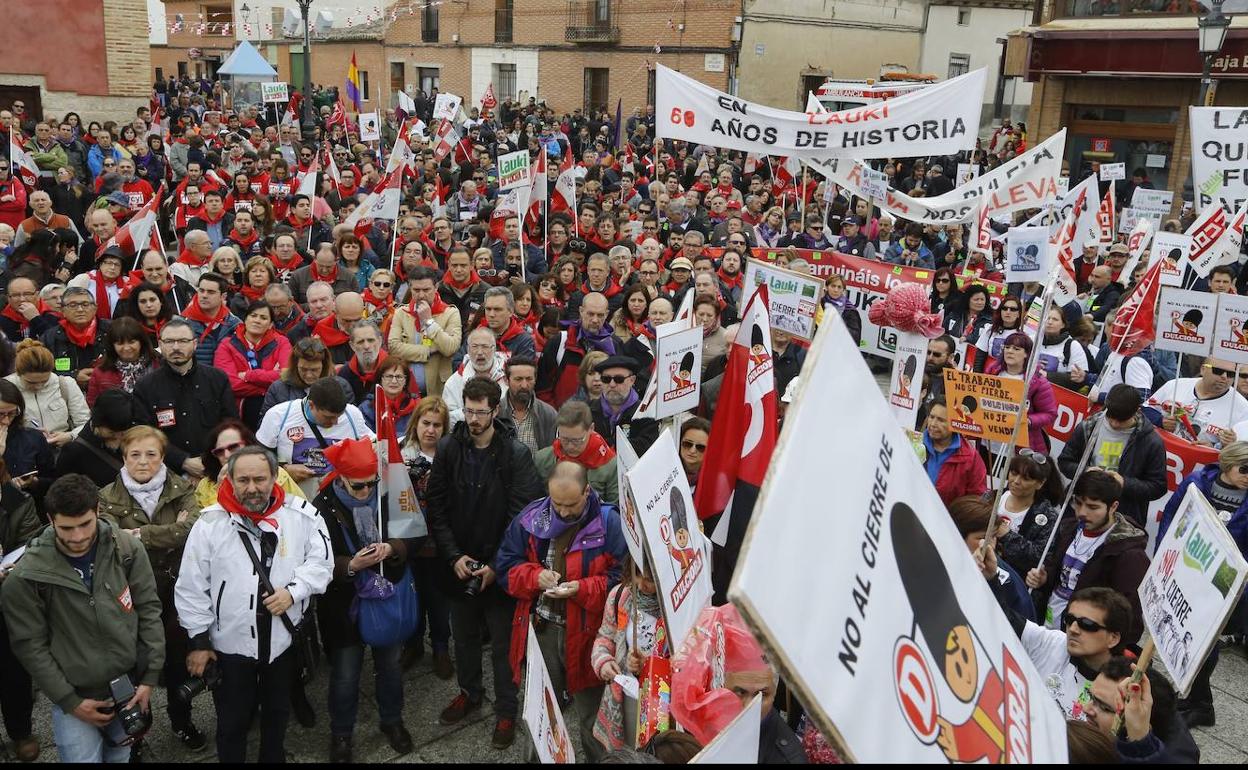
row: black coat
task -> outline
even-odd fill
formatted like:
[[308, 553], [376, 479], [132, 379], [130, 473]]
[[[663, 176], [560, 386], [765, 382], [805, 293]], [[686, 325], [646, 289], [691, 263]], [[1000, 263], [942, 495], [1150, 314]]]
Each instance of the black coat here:
[[[1148, 420], [1141, 417], [1128, 439], [1120, 459], [1117, 471], [1123, 478], [1124, 486], [1118, 510], [1139, 527], [1145, 526], [1148, 505], [1153, 501], [1161, 498], [1167, 491], [1166, 451], [1162, 440], [1156, 429]], [[1058, 467], [1067, 478], [1073, 477], [1095, 426], [1104, 419], [1101, 412], [1076, 426], [1058, 459]]]
[[39, 339], [46, 332], [58, 326], [58, 317], [49, 312], [45, 312], [34, 317], [30, 322], [27, 328], [27, 335], [23, 336], [21, 326], [15, 321], [5, 316], [0, 315], [0, 332], [15, 345], [24, 339], [28, 338]]
[[781, 764], [808, 764], [807, 757], [800, 741], [774, 707], [763, 720], [760, 730], [759, 758], [758, 763], [762, 765]]
[[[639, 456], [644, 454], [658, 438], [660, 426], [657, 420], [650, 418], [633, 419], [640, 402], [625, 410], [617, 422], [618, 426], [624, 428], [630, 444]], [[590, 409], [593, 417], [595, 430], [614, 448], [616, 432], [602, 408], [601, 399], [596, 399], [590, 402]]]
[[[106, 349], [105, 339], [111, 322], [99, 319], [94, 343], [89, 347], [78, 347], [70, 341], [63, 327], [58, 324], [44, 331], [40, 336], [40, 340], [52, 353], [57, 362], [56, 373], [67, 376], [74, 376], [79, 370], [93, 368]], [[68, 360], [68, 368], [63, 365], [63, 360]]]
[[92, 480], [100, 489], [116, 480], [123, 465], [120, 451], [107, 448], [95, 434], [91, 423], [89, 421], [74, 440], [63, 446], [57, 458], [56, 477], [72, 472], [82, 473]]
[[168, 458], [169, 464], [181, 468], [187, 456], [197, 457], [207, 449], [207, 438], [212, 429], [224, 419], [238, 417], [235, 397], [226, 374], [220, 370], [202, 365], [195, 361], [185, 375], [178, 374], [170, 365], [160, 366], [139, 380], [133, 392], [145, 423], [161, 428], [169, 439]]

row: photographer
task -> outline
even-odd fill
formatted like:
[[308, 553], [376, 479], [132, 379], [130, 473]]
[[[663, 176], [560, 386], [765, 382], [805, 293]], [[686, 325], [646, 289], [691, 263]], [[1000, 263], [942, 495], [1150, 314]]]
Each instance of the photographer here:
[[248, 446], [230, 455], [216, 505], [205, 508], [188, 535], [174, 594], [179, 620], [190, 637], [190, 652], [187, 657], [187, 671], [212, 690], [217, 718], [216, 741], [218, 758], [221, 763], [243, 763], [246, 758], [247, 737], [257, 705], [261, 709], [259, 762], [285, 763], [284, 737], [291, 710], [290, 693], [298, 656], [292, 645], [313, 596], [324, 593], [334, 571], [327, 530], [319, 512], [305, 500], [289, 497], [276, 482], [278, 465], [274, 456], [262, 447]]
[[455, 646], [455, 664], [461, 692], [440, 715], [442, 725], [457, 724], [482, 705], [481, 628], [489, 628], [494, 682], [496, 724], [492, 741], [495, 748], [504, 749], [513, 743], [518, 702], [517, 688], [509, 674], [509, 651], [515, 602], [496, 585], [496, 576], [489, 564], [495, 557], [509, 521], [531, 501], [543, 495], [530, 450], [516, 439], [509, 422], [496, 420], [502, 389], [488, 378], [474, 377], [463, 388], [464, 420], [439, 442], [427, 488], [429, 525], [441, 558], [454, 572], [462, 593], [452, 599], [451, 623]]
[[[144, 732], [142, 716], [150, 724], [149, 700], [164, 663], [164, 633], [155, 580], [146, 551], [135, 537], [97, 517], [98, 489], [88, 477], [70, 473], [52, 484], [43, 502], [52, 523], [31, 541], [17, 565], [3, 583], [3, 606], [13, 651], [39, 689], [52, 701], [53, 733], [62, 763], [128, 763], [131, 748], [118, 741]], [[128, 692], [125, 702], [116, 702], [115, 693]]]

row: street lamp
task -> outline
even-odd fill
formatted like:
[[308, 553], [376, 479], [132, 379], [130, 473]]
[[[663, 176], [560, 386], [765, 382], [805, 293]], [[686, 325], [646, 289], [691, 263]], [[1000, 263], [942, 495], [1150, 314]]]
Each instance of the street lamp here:
[[296, 0], [300, 10], [304, 31], [304, 66], [302, 76], [301, 90], [303, 94], [301, 124], [301, 132], [305, 142], [311, 143], [315, 141], [315, 121], [313, 115], [313, 109], [310, 76], [311, 61], [310, 56], [310, 33], [309, 10], [313, 0]]
[[1211, 77], [1211, 69], [1214, 58], [1221, 52], [1232, 19], [1222, 14], [1223, 0], [1212, 0], [1209, 10], [1198, 19], [1199, 50], [1203, 60], [1200, 105], [1211, 106], [1216, 90]]

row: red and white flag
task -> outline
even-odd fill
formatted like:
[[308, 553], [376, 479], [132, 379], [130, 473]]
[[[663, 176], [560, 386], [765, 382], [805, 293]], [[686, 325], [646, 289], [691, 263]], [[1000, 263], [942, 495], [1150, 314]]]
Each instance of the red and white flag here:
[[756, 172], [759, 164], [759, 156], [755, 153], [747, 153], [743, 166], [743, 174], [752, 174]]
[[1079, 220], [1089, 206], [1085, 187], [1076, 197], [1073, 205], [1050, 245], [1055, 251], [1055, 267], [1057, 280], [1055, 286], [1055, 302], [1063, 305], [1076, 297], [1079, 292], [1073, 263], [1074, 255], [1074, 245], [1079, 229]]
[[376, 187], [352, 213], [344, 223], [350, 225], [353, 229], [364, 220], [383, 219], [392, 221], [397, 220], [401, 195], [402, 168], [392, 172], [384, 174]]
[[15, 176], [18, 176], [26, 187], [33, 188], [37, 185], [39, 177], [39, 168], [22, 144], [14, 135], [17, 130], [11, 128], [9, 132], [10, 148], [10, 156]]
[[1116, 220], [1116, 202], [1113, 185], [1110, 185], [1100, 205], [1097, 215], [1097, 220], [1100, 230], [1100, 243], [1104, 245], [1110, 245], [1114, 243], [1116, 232], [1115, 226]]
[[394, 418], [381, 388], [377, 386], [375, 390], [375, 403], [378, 409], [377, 422], [377, 446], [379, 488], [383, 497], [383, 506], [387, 516], [385, 535], [390, 538], [415, 538], [428, 536], [427, 522], [418, 501], [399, 446]]
[[296, 193], [300, 195], [305, 195], [310, 198], [314, 198], [318, 195], [317, 180], [320, 169], [319, 159], [314, 155], [311, 163], [307, 171], [303, 173], [298, 187]]
[[344, 106], [340, 98], [334, 105], [331, 113], [325, 124], [327, 131], [335, 125], [341, 125], [346, 132], [350, 127], [350, 123]]
[[481, 106], [482, 111], [491, 110], [497, 107], [498, 103], [494, 91], [492, 81], [487, 87], [487, 89], [482, 99]]
[[[560, 166], [560, 172], [556, 181], [554, 195], [550, 198], [548, 206], [550, 213], [561, 211], [576, 212], [576, 180], [570, 150], [561, 157]], [[577, 224], [579, 236], [579, 220]]]
[[778, 198], [788, 193], [795, 185], [795, 180], [801, 175], [801, 165], [799, 159], [792, 157], [780, 158], [780, 163], [774, 167], [772, 186], [773, 197]]
[[126, 257], [132, 256], [139, 257], [144, 249], [148, 248], [163, 252], [157, 228], [157, 213], [165, 187], [162, 183], [151, 199], [137, 210], [132, 218], [118, 228], [113, 236], [106, 242], [105, 247], [118, 246]]
[[1161, 282], [1161, 272], [1165, 259], [1158, 259], [1152, 265], [1119, 308], [1109, 331], [1109, 343], [1112, 352], [1125, 356], [1138, 353], [1153, 343], [1156, 337], [1155, 310], [1159, 297]]
[[490, 218], [489, 235], [493, 240], [503, 239], [506, 220], [519, 215], [520, 201], [519, 188], [512, 188], [499, 194]]
[[444, 119], [438, 123], [433, 139], [434, 144], [433, 151], [433, 158], [438, 164], [449, 154], [453, 151], [460, 141], [460, 137], [450, 120]]
[[541, 221], [542, 205], [548, 198], [547, 155], [543, 148], [538, 153], [536, 160], [530, 166], [530, 185], [528, 190], [525, 220]]

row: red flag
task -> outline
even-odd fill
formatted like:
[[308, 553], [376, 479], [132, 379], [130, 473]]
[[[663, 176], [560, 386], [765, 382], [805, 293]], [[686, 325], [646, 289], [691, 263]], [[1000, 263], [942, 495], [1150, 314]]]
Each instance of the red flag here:
[[497, 107], [497, 101], [495, 96], [492, 81], [488, 86], [481, 103], [482, 111], [491, 110]]
[[772, 184], [772, 191], [773, 197], [778, 198], [788, 193], [795, 183], [796, 178], [800, 175], [800, 161], [795, 158], [781, 158], [779, 164], [775, 166]]
[[349, 122], [345, 108], [340, 97], [338, 101], [334, 104], [333, 109], [325, 125], [327, 133], [335, 124], [343, 126], [344, 131], [349, 130]]
[[1100, 243], [1107, 245], [1113, 244], [1115, 237], [1116, 204], [1113, 185], [1110, 186], [1100, 205], [1097, 216], [1097, 220], [1100, 230]]
[[121, 248], [126, 256], [139, 256], [141, 249], [149, 247], [155, 250], [162, 250], [158, 240], [157, 213], [165, 186], [162, 184], [151, 199], [137, 210], [132, 218], [119, 227], [109, 241], [105, 244], [105, 248], [116, 245]]
[[1118, 309], [1109, 332], [1109, 343], [1113, 352], [1126, 356], [1137, 353], [1153, 343], [1156, 337], [1155, 310], [1158, 301], [1161, 282], [1161, 270], [1165, 260], [1159, 258], [1147, 271], [1131, 293]]
[[489, 230], [490, 237], [495, 240], [503, 239], [506, 220], [518, 216], [519, 210], [519, 189], [513, 188], [500, 194], [491, 215]]
[[439, 163], [459, 144], [459, 136], [455, 130], [453, 124], [448, 119], [442, 119], [438, 125], [434, 136], [435, 144], [433, 150], [433, 155], [435, 162]]

